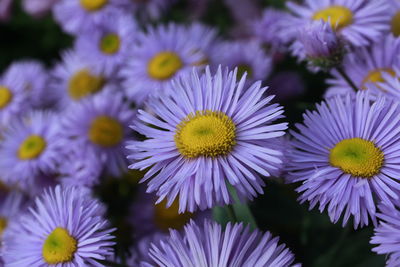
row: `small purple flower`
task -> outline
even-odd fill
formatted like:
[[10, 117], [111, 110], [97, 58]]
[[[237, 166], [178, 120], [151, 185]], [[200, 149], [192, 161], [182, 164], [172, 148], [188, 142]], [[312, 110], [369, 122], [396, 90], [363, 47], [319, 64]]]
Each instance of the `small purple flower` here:
[[298, 40], [291, 46], [293, 54], [301, 60], [308, 59], [311, 67], [325, 69], [323, 70], [328, 70], [333, 67], [340, 65], [344, 55], [344, 46], [343, 42], [336, 32], [333, 31], [329, 23], [322, 20], [318, 21], [315, 21], [307, 25], [299, 31]]
[[46, 190], [40, 197], [36, 198], [34, 206], [16, 222], [9, 227], [5, 234], [2, 254], [6, 266], [36, 266], [40, 267], [53, 266], [65, 267], [70, 266], [105, 266], [96, 260], [104, 260], [114, 255], [112, 247], [114, 245], [112, 233], [114, 229], [110, 228], [109, 223], [103, 218], [105, 214], [105, 207], [90, 196], [90, 192], [84, 189], [57, 186]]
[[299, 132], [290, 131], [294, 138], [291, 143], [293, 148], [289, 156], [288, 170], [288, 182], [302, 182], [296, 190], [302, 194], [299, 199], [302, 203], [309, 200], [311, 209], [318, 204], [321, 212], [326, 208], [332, 222], [337, 223], [342, 216], [344, 226], [352, 216], [354, 228], [362, 227], [371, 221], [376, 225], [376, 203], [381, 201], [388, 205], [392, 205], [398, 198], [400, 191], [400, 172], [398, 168], [398, 156], [400, 148], [397, 144], [400, 133], [400, 125], [398, 119], [400, 115], [400, 103], [383, 97], [373, 98], [366, 92], [359, 92], [355, 95], [351, 94], [333, 97], [318, 105], [316, 111], [307, 111], [304, 115], [304, 123], [296, 125]]
[[371, 250], [379, 254], [388, 254], [386, 265], [388, 267], [395, 267], [400, 266], [400, 212], [398, 207], [385, 205], [381, 204], [383, 205], [379, 205], [380, 212], [376, 215], [379, 219], [379, 225], [375, 229], [374, 235], [371, 239], [370, 243], [378, 246]]
[[251, 231], [249, 227], [245, 227], [242, 223], [238, 224], [234, 224], [228, 223], [224, 231], [218, 223], [205, 220], [203, 224], [197, 225], [192, 221], [186, 226], [183, 233], [173, 230], [170, 231], [170, 236], [152, 245], [149, 251], [149, 256], [153, 259], [149, 262], [142, 262], [140, 267], [165, 266], [183, 267], [192, 266], [217, 267], [238, 266], [269, 266], [278, 267], [301, 266], [298, 264], [294, 264], [294, 256], [285, 244], [279, 244], [279, 237], [273, 237], [270, 232], [263, 233], [258, 230]]
[[194, 68], [191, 73], [182, 76], [171, 83], [171, 93], [167, 96], [160, 95], [150, 98], [146, 107], [147, 111], [139, 110], [138, 119], [132, 128], [149, 139], [142, 141], [131, 141], [127, 148], [131, 150], [129, 157], [134, 162], [129, 168], [143, 170], [149, 168], [141, 182], [148, 181], [148, 192], [157, 192], [158, 203], [167, 198], [168, 207], [179, 197], [179, 212], [201, 210], [232, 202], [232, 197], [228, 191], [228, 184], [232, 185], [243, 199], [252, 199], [263, 192], [264, 181], [261, 176], [268, 177], [280, 169], [282, 152], [273, 145], [278, 137], [283, 135], [288, 123], [276, 123], [275, 120], [282, 117], [282, 107], [277, 104], [269, 104], [273, 96], [263, 97], [267, 87], [261, 87], [260, 81], [246, 87], [246, 74], [237, 80], [237, 71], [218, 70], [214, 76], [207, 67], [206, 72], [200, 76]]

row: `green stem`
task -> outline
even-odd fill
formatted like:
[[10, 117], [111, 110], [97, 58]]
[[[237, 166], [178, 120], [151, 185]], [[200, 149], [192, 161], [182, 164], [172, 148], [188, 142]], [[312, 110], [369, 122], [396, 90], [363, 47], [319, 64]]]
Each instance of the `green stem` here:
[[227, 205], [226, 208], [228, 215], [230, 219], [230, 221], [234, 222], [238, 222], [238, 220], [235, 213], [233, 205]]
[[346, 73], [342, 67], [336, 67], [336, 69], [338, 72], [346, 81], [354, 90], [356, 93], [359, 90], [352, 80], [351, 79]]

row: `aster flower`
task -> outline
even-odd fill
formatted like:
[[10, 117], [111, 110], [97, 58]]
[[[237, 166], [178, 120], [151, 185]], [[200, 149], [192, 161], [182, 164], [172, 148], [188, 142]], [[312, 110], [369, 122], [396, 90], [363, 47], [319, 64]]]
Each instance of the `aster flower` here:
[[[367, 89], [371, 87], [369, 86], [380, 82], [384, 82], [383, 73], [388, 73], [393, 76], [395, 75], [394, 68], [400, 67], [398, 57], [400, 50], [400, 38], [396, 38], [390, 35], [375, 43], [370, 48], [359, 48], [354, 52], [346, 56], [343, 65], [345, 72], [359, 89]], [[326, 80], [330, 86], [326, 94], [326, 98], [337, 94], [347, 94], [348, 92], [353, 90], [349, 85], [337, 71], [333, 69], [332, 74], [335, 78]]]
[[241, 197], [252, 199], [263, 192], [264, 181], [257, 175], [269, 176], [279, 169], [281, 152], [270, 147], [276, 138], [283, 135], [287, 127], [286, 123], [272, 123], [283, 114], [282, 107], [277, 104], [267, 105], [274, 97], [262, 97], [267, 88], [261, 88], [261, 82], [257, 82], [248, 88], [244, 86], [246, 79], [245, 75], [237, 82], [237, 70], [231, 72], [218, 70], [216, 74], [212, 76], [208, 67], [205, 74], [200, 77], [195, 70], [171, 83], [173, 90], [170, 96], [154, 96], [148, 101], [147, 112], [140, 109], [137, 122], [131, 127], [149, 139], [142, 141], [132, 141], [128, 147], [133, 153], [128, 157], [135, 162], [129, 168], [136, 169], [149, 169], [141, 182], [148, 181], [148, 192], [156, 191], [160, 202], [166, 197], [170, 206], [179, 194], [179, 212], [194, 211], [198, 208], [203, 209], [210, 208], [216, 205], [231, 203], [232, 199], [228, 191], [227, 182], [233, 186]]
[[111, 174], [117, 176], [127, 169], [127, 165], [124, 153], [124, 143], [128, 134], [129, 124], [134, 120], [134, 113], [124, 101], [122, 93], [114, 93], [106, 91], [91, 98], [86, 99], [69, 107], [66, 111], [61, 121], [61, 125], [63, 129], [61, 140], [61, 145], [64, 147], [77, 146], [83, 151], [87, 151], [91, 150], [98, 156], [106, 171]]
[[31, 109], [32, 107], [29, 101], [28, 95], [25, 89], [23, 81], [16, 76], [11, 75], [7, 75], [0, 78], [0, 128], [8, 124], [13, 118], [17, 117], [21, 114]]
[[59, 156], [58, 138], [59, 130], [59, 126], [57, 122], [57, 118], [53, 113], [36, 111], [24, 117], [16, 119], [12, 122], [10, 126], [3, 134], [3, 140], [0, 144], [0, 171], [5, 182], [11, 184], [17, 184], [25, 190], [35, 185], [36, 182], [35, 177], [43, 173], [49, 173], [55, 171], [57, 160]]
[[392, 97], [398, 100], [400, 99], [400, 66], [397, 66], [393, 67], [393, 72], [389, 71], [391, 72], [382, 71], [381, 75], [382, 79], [382, 82], [378, 81], [375, 83], [367, 86], [367, 89], [372, 92], [378, 94], [384, 92], [384, 94], [388, 97]]
[[3, 234], [7, 229], [8, 225], [19, 219], [19, 216], [25, 211], [26, 205], [26, 201], [25, 196], [21, 193], [17, 191], [13, 191], [6, 194], [0, 203], [0, 239], [2, 239]]
[[131, 56], [126, 65], [121, 71], [121, 75], [125, 80], [123, 85], [126, 91], [126, 95], [133, 101], [140, 105], [151, 94], [161, 91], [165, 91], [171, 79], [191, 70], [193, 66], [201, 64], [204, 60], [204, 54], [200, 51], [201, 45], [195, 44], [194, 40], [199, 40], [202, 36], [198, 35], [194, 36], [187, 35], [195, 31], [187, 31], [185, 27], [172, 24], [165, 26], [159, 26], [156, 28], [149, 28], [147, 33], [141, 33], [138, 37], [138, 44], [134, 46], [131, 52]]
[[41, 62], [32, 60], [28, 60], [24, 61], [18, 61], [11, 64], [4, 74], [6, 80], [11, 80], [16, 79], [23, 83], [24, 90], [29, 97], [30, 104], [35, 108], [45, 108], [50, 106], [55, 102], [56, 95], [53, 91], [48, 89], [49, 76], [44, 66]]
[[105, 68], [107, 73], [112, 73], [120, 65], [125, 61], [125, 59], [129, 54], [136, 37], [136, 24], [132, 16], [127, 14], [112, 13], [107, 16], [95, 27], [89, 31], [79, 34], [76, 43], [76, 49], [78, 54], [83, 56], [91, 62], [95, 62]]
[[272, 69], [272, 60], [264, 51], [260, 44], [255, 41], [237, 41], [235, 42], [228, 42], [215, 46], [213, 55], [212, 56], [212, 62], [216, 69], [218, 65], [226, 66], [232, 69], [236, 67], [238, 68], [238, 79], [247, 71], [247, 83], [249, 84], [258, 80], [266, 80]]
[[183, 235], [175, 230], [171, 230], [168, 238], [156, 244], [152, 244], [149, 254], [152, 259], [152, 262], [143, 262], [141, 266], [144, 267], [156, 266], [175, 267], [198, 266], [211, 267], [217, 266], [221, 267], [234, 266], [272, 266], [276, 267], [301, 266], [293, 264], [294, 256], [284, 244], [278, 244], [279, 240], [277, 237], [272, 237], [271, 233], [267, 232], [264, 234], [258, 230], [251, 231], [249, 227], [244, 227], [243, 224], [234, 224], [228, 223], [224, 231], [218, 223], [205, 220], [203, 225], [198, 226], [193, 221], [186, 225]]
[[35, 204], [26, 215], [21, 216], [19, 221], [8, 228], [4, 236], [3, 258], [6, 266], [36, 266], [40, 267], [51, 266], [105, 266], [96, 260], [103, 260], [113, 255], [112, 242], [113, 237], [110, 233], [114, 230], [110, 228], [108, 222], [103, 218], [105, 210], [102, 204], [90, 197], [87, 190], [70, 187], [57, 187], [46, 190], [44, 194], [36, 199]]
[[304, 27], [304, 25], [314, 20], [323, 20], [330, 23], [333, 29], [337, 31], [343, 38], [354, 46], [365, 46], [376, 40], [381, 36], [383, 32], [389, 29], [388, 16], [388, 11], [389, 7], [385, 0], [378, 0], [374, 1], [364, 0], [323, 0], [319, 1], [311, 0], [306, 0], [304, 4], [297, 4], [293, 2], [288, 2], [286, 7], [295, 15], [292, 19], [292, 27], [288, 27], [287, 34], [295, 37], [295, 29]]
[[379, 205], [380, 212], [376, 215], [380, 219], [379, 224], [375, 229], [374, 235], [371, 239], [370, 244], [379, 245], [371, 250], [379, 254], [388, 254], [388, 258], [386, 264], [387, 267], [395, 267], [400, 265], [400, 245], [399, 241], [400, 231], [400, 213], [397, 207], [384, 205]]
[[65, 51], [62, 56], [63, 59], [61, 63], [57, 65], [52, 73], [52, 81], [49, 88], [57, 93], [60, 107], [63, 108], [74, 102], [78, 102], [88, 97], [96, 94], [105, 90], [117, 90], [117, 82], [114, 73], [112, 73], [113, 69], [106, 66], [106, 64], [102, 64], [98, 62], [89, 60], [80, 54], [70, 51]]
[[288, 13], [280, 10], [271, 8], [268, 8], [263, 11], [262, 17], [258, 19], [251, 22], [249, 26], [251, 29], [252, 33], [257, 40], [271, 48], [273, 51], [280, 50], [285, 50], [285, 46], [290, 40], [285, 32], [285, 25], [287, 22], [289, 15]]
[[60, 0], [53, 6], [53, 14], [54, 18], [60, 25], [65, 32], [72, 34], [89, 31], [96, 27], [102, 20], [106, 16], [113, 13], [124, 13], [123, 5], [129, 1], [127, 0]]
[[329, 23], [319, 20], [321, 21], [314, 21], [303, 28], [299, 31], [298, 40], [291, 46], [292, 54], [302, 61], [307, 59], [311, 68], [316, 71], [320, 69], [327, 70], [341, 65], [345, 51], [343, 42], [339, 36], [332, 29]]
[[0, 3], [0, 21], [6, 21], [10, 18], [11, 14], [12, 0], [5, 0]]
[[391, 205], [398, 197], [400, 190], [397, 153], [399, 153], [400, 147], [396, 145], [400, 131], [398, 120], [400, 115], [399, 102], [391, 101], [381, 96], [374, 100], [366, 92], [359, 92], [354, 96], [350, 94], [344, 97], [336, 96], [321, 103], [315, 112], [306, 112], [304, 116], [304, 124], [296, 125], [300, 133], [292, 131], [294, 138], [292, 142], [293, 150], [289, 155], [289, 165], [287, 169], [290, 173], [288, 180], [292, 182], [302, 182], [297, 191], [302, 193], [299, 199], [302, 202], [309, 201], [312, 208], [318, 204], [321, 212], [326, 208], [332, 222], [336, 223], [343, 214], [343, 225], [345, 225], [350, 217], [353, 217], [354, 227], [368, 225], [369, 221], [376, 223], [376, 207], [375, 200]]

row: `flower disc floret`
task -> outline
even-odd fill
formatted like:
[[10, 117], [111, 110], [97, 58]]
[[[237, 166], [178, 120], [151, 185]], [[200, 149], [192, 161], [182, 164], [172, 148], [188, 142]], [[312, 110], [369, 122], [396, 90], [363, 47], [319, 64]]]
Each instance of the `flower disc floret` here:
[[236, 143], [235, 138], [236, 136], [235, 131], [236, 127], [232, 120], [227, 115], [222, 112], [215, 112], [207, 110], [208, 111], [199, 111], [194, 114], [189, 115], [178, 125], [174, 140], [179, 151], [185, 158], [196, 158], [201, 156], [208, 157], [214, 157], [227, 155], [232, 149]]
[[325, 22], [329, 22], [331, 25], [332, 29], [341, 29], [353, 23], [353, 15], [351, 10], [346, 7], [337, 5], [338, 6], [331, 6], [327, 8], [318, 11], [314, 14], [313, 19], [316, 20], [324, 20]]
[[44, 260], [49, 264], [57, 264], [71, 261], [77, 249], [77, 241], [70, 235], [66, 229], [58, 227], [48, 236], [43, 245], [42, 251]]

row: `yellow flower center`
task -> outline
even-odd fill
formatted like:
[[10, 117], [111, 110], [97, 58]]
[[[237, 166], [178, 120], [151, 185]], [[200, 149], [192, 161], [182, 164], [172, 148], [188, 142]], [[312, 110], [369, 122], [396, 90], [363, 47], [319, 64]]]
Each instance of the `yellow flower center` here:
[[353, 138], [349, 139], [345, 139], [336, 144], [330, 151], [329, 161], [332, 166], [340, 168], [344, 172], [356, 177], [360, 177], [367, 178], [371, 177], [379, 173], [383, 165], [384, 159], [384, 154], [373, 142], [359, 138]]
[[2, 86], [0, 86], [0, 109], [2, 109], [6, 107], [11, 101], [13, 96], [11, 91], [6, 87]]
[[353, 15], [351, 11], [351, 10], [346, 7], [342, 6], [330, 6], [330, 7], [318, 11], [314, 14], [313, 19], [316, 20], [321, 20], [321, 19], [326, 22], [330, 21], [329, 22], [333, 30], [334, 29], [341, 29], [353, 23]]
[[0, 217], [0, 235], [1, 237], [8, 224], [8, 222], [6, 218], [2, 217]]
[[383, 72], [387, 72], [388, 73], [393, 77], [397, 76], [393, 69], [387, 68], [379, 68], [369, 72], [362, 82], [362, 89], [367, 89], [365, 85], [368, 83], [372, 83], [385, 82], [385, 80], [382, 75]]
[[72, 76], [69, 82], [68, 92], [70, 97], [74, 100], [79, 100], [89, 95], [94, 94], [102, 89], [105, 82], [104, 77], [92, 75], [88, 69], [84, 69], [79, 71]]
[[246, 71], [247, 73], [247, 77], [250, 78], [252, 77], [252, 73], [253, 73], [251, 66], [247, 64], [240, 64], [236, 67], [238, 68], [237, 73], [237, 79], [239, 79], [243, 76]]
[[77, 249], [77, 242], [69, 233], [65, 228], [58, 227], [48, 236], [43, 245], [42, 251], [42, 255], [46, 263], [51, 264], [57, 264], [71, 261]]
[[151, 59], [148, 64], [148, 72], [149, 76], [155, 79], [159, 80], [163, 80], [168, 79], [175, 75], [183, 66], [183, 63], [179, 55], [173, 52], [160, 52]]
[[114, 54], [118, 52], [120, 48], [120, 39], [118, 35], [116, 34], [106, 34], [100, 41], [100, 47], [101, 51], [107, 54]]
[[122, 141], [123, 137], [123, 128], [120, 122], [113, 118], [106, 116], [99, 116], [92, 121], [89, 131], [88, 136], [89, 136], [89, 140], [95, 144], [105, 147], [110, 147], [114, 146], [118, 144]]
[[182, 229], [185, 224], [193, 217], [193, 214], [188, 212], [179, 215], [179, 201], [180, 200], [176, 199], [169, 208], [166, 208], [167, 201], [163, 200], [162, 202], [155, 206], [155, 223], [161, 230], [168, 231], [169, 228], [178, 229]]
[[400, 12], [398, 12], [392, 17], [391, 26], [391, 30], [394, 36], [398, 37], [400, 34]]
[[232, 120], [225, 114], [221, 112], [215, 112], [207, 110], [205, 111], [197, 111], [196, 114], [190, 114], [177, 126], [176, 133], [174, 137], [177, 148], [182, 155], [188, 158], [195, 158], [200, 156], [213, 157], [222, 156], [228, 154], [236, 143], [235, 139], [236, 135], [236, 127]]
[[24, 160], [30, 160], [39, 157], [46, 147], [46, 142], [41, 136], [35, 135], [31, 135], [25, 139], [19, 147], [18, 151], [18, 155], [19, 159]]
[[108, 2], [108, 0], [80, 0], [80, 5], [88, 11], [97, 11], [103, 8]]

